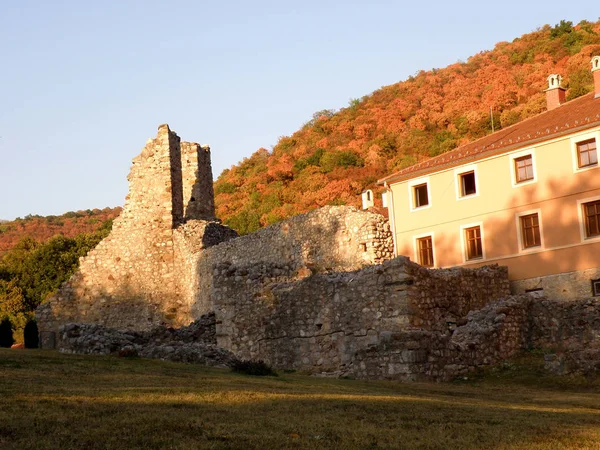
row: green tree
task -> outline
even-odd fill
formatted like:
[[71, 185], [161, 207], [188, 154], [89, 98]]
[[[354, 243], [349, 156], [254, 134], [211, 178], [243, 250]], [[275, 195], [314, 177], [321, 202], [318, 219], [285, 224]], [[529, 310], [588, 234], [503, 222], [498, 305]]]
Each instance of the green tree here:
[[27, 307], [21, 288], [17, 284], [16, 280], [6, 281], [0, 279], [0, 315], [12, 316], [21, 312], [26, 311]]
[[364, 166], [364, 161], [357, 153], [350, 151], [338, 151], [330, 152], [328, 151], [323, 154], [320, 160], [320, 166], [325, 174], [333, 171], [337, 167], [342, 167], [346, 168], [351, 167], [360, 167]]
[[25, 348], [39, 348], [39, 332], [38, 328], [37, 323], [34, 319], [30, 319], [27, 323], [24, 328], [24, 342]]
[[573, 32], [573, 23], [570, 21], [561, 20], [559, 24], [557, 24], [551, 29], [550, 34], [551, 38], [556, 38], [566, 34], [569, 34]]
[[0, 280], [5, 282], [0, 284], [0, 309], [10, 315], [32, 311], [74, 273], [78, 266], [80, 257], [85, 256], [110, 230], [110, 224], [106, 224], [102, 230], [94, 234], [81, 234], [72, 239], [62, 236], [55, 236], [42, 245], [29, 238], [24, 238], [12, 249], [5, 255], [0, 266]]
[[586, 94], [594, 89], [594, 84], [592, 72], [587, 68], [582, 68], [573, 72], [569, 75], [567, 100], [571, 100]]
[[12, 324], [9, 319], [5, 316], [0, 323], [0, 347], [9, 348], [13, 345], [14, 341]]
[[234, 216], [231, 217], [225, 221], [225, 224], [237, 231], [240, 235], [244, 235], [256, 231], [261, 228], [260, 219], [260, 215], [255, 211], [249, 211], [245, 209]]

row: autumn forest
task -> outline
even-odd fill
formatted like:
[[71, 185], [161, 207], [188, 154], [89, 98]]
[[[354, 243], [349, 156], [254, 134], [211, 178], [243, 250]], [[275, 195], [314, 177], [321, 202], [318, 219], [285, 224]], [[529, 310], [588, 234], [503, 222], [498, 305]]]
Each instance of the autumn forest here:
[[360, 205], [360, 192], [367, 188], [375, 188], [377, 179], [427, 158], [437, 155], [492, 132], [491, 108], [495, 131], [544, 111], [546, 79], [551, 73], [561, 73], [567, 92], [567, 100], [586, 94], [594, 88], [589, 66], [592, 55], [600, 53], [600, 22], [593, 23], [584, 21], [576, 25], [564, 20], [554, 26], [547, 26], [509, 42], [499, 42], [493, 50], [483, 52], [444, 68], [420, 72], [406, 80], [377, 90], [361, 99], [351, 99], [347, 107], [338, 111], [320, 110], [292, 136], [282, 136], [272, 150], [262, 148], [220, 175], [215, 184], [217, 215], [228, 225], [244, 234], [294, 215], [328, 204]]

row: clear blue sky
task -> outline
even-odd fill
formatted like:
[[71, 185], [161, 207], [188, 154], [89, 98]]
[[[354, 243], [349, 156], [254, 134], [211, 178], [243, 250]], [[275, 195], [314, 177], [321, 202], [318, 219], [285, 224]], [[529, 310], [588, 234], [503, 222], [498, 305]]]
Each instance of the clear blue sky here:
[[362, 1], [190, 1], [112, 0], [98, 1], [0, 0], [0, 220], [33, 214], [60, 214], [70, 210], [122, 205], [127, 191], [126, 177], [133, 157], [138, 154], [148, 138], [154, 136], [158, 125], [166, 122], [185, 140], [211, 145], [215, 179], [221, 172], [261, 147], [270, 149], [282, 135], [294, 133], [316, 110], [344, 108], [351, 98], [359, 98], [385, 85], [400, 81], [422, 69], [445, 66], [545, 25], [566, 21], [597, 20], [600, 13], [597, 1], [585, 0], [566, 4], [558, 1]]

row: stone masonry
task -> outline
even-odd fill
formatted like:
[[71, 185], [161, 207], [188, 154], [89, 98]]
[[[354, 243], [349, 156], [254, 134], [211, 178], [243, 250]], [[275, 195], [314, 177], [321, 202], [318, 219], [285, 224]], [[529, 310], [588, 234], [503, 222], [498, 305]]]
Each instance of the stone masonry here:
[[[371, 266], [358, 271], [314, 273], [297, 272], [282, 264], [237, 265], [223, 262], [215, 268], [213, 295], [217, 325], [217, 344], [244, 359], [262, 359], [277, 367], [331, 375], [350, 374], [354, 376], [373, 375], [356, 369], [360, 364], [360, 355], [369, 355], [369, 349], [379, 348], [399, 333], [409, 330], [425, 330], [429, 332], [446, 333], [467, 322], [466, 317], [471, 310], [481, 308], [491, 300], [509, 295], [508, 271], [504, 267], [488, 266], [474, 270], [460, 269], [428, 270], [402, 256], [379, 265]], [[378, 375], [385, 373], [391, 378], [413, 373], [413, 367], [400, 364], [396, 370], [386, 366], [385, 371], [377, 370]], [[407, 351], [417, 358], [417, 354], [408, 347]]]
[[292, 273], [296, 276], [305, 277], [314, 273], [354, 271], [390, 259], [393, 254], [393, 245], [389, 222], [380, 215], [358, 210], [352, 207], [327, 206], [314, 211], [296, 216], [253, 233], [221, 244], [206, 250], [198, 263], [197, 273], [200, 281], [198, 293], [193, 312], [194, 316], [214, 310], [214, 280], [220, 266], [230, 264], [237, 266], [260, 267], [267, 266], [280, 268], [274, 269], [276, 273]]
[[210, 149], [194, 143], [181, 142], [179, 137], [165, 125], [160, 125], [156, 138], [149, 140], [139, 156], [135, 157], [129, 176], [129, 191], [123, 211], [115, 221], [110, 235], [105, 239], [81, 261], [79, 270], [50, 301], [40, 306], [36, 313], [44, 335], [57, 332], [60, 325], [71, 322], [102, 324], [121, 329], [144, 330], [162, 324], [177, 326], [187, 325], [192, 321], [190, 313], [198, 281], [194, 271], [199, 253], [202, 249], [236, 236], [234, 231], [221, 225], [215, 218]]
[[600, 268], [593, 268], [579, 271], [575, 271], [520, 280], [511, 281], [511, 291], [516, 294], [535, 291], [538, 295], [542, 295], [549, 298], [559, 298], [565, 301], [571, 301], [581, 299], [589, 296], [591, 288], [591, 280], [596, 280], [600, 279]]
[[160, 326], [141, 332], [129, 330], [118, 330], [94, 324], [67, 324], [59, 328], [61, 346], [60, 351], [66, 353], [95, 354], [109, 354], [121, 356], [137, 356], [183, 362], [195, 363], [212, 366], [229, 367], [237, 360], [233, 354], [216, 346], [215, 333], [215, 321], [214, 312], [201, 317], [188, 326], [176, 329]]
[[181, 327], [214, 310], [212, 288], [214, 266], [231, 261], [245, 264], [278, 263], [293, 271], [306, 274], [322, 271], [349, 271], [384, 261], [392, 256], [392, 240], [389, 224], [382, 216], [347, 207], [328, 207], [298, 216], [250, 235], [235, 239], [238, 235], [215, 219], [210, 150], [197, 144], [184, 142], [166, 125], [160, 125], [156, 138], [149, 140], [139, 156], [135, 157], [129, 176], [129, 191], [123, 211], [115, 221], [111, 234], [81, 261], [79, 270], [50, 300], [39, 307], [36, 314], [41, 332], [43, 345], [53, 347], [62, 336], [58, 331], [60, 326], [69, 323], [95, 324], [117, 329], [143, 331], [159, 325]]
[[[547, 354], [547, 367], [557, 373], [600, 371], [600, 310], [597, 299], [581, 299], [575, 284], [568, 304], [529, 294], [511, 296], [507, 268], [496, 266], [428, 270], [404, 257], [393, 258], [393, 244], [389, 223], [380, 215], [349, 207], [329, 206], [287, 220], [241, 238], [215, 218], [210, 148], [182, 141], [167, 125], [160, 125], [157, 137], [149, 140], [130, 170], [127, 201], [109, 236], [80, 261], [80, 268], [36, 314], [44, 348], [56, 345], [65, 352], [126, 354], [226, 366], [236, 359], [261, 359], [278, 368], [337, 376], [406, 380], [425, 379], [447, 380], [505, 359], [525, 348], [543, 348]], [[527, 291], [543, 288], [546, 295], [564, 287], [564, 279], [530, 280], [512, 289]]]

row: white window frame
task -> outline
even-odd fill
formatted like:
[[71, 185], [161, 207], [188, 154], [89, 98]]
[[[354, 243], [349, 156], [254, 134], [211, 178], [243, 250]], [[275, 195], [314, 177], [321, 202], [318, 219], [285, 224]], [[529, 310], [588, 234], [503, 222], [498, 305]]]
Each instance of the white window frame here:
[[581, 242], [589, 242], [600, 241], [600, 236], [586, 237], [585, 220], [583, 214], [583, 204], [600, 200], [600, 196], [591, 197], [577, 200], [578, 216], [579, 220], [580, 236]]
[[[484, 231], [483, 222], [474, 222], [476, 223], [465, 224], [460, 226], [461, 241], [462, 257], [464, 264], [474, 263], [484, 261], [486, 260], [485, 238]], [[482, 258], [467, 259], [468, 256], [467, 251], [466, 233], [466, 229], [476, 227], [480, 228], [482, 251]]]
[[[521, 211], [515, 214], [517, 230], [518, 250], [519, 254], [524, 254], [540, 252], [545, 250], [545, 243], [543, 226], [542, 213], [540, 208], [525, 211]], [[540, 246], [525, 248], [523, 244], [523, 237], [522, 230], [521, 217], [533, 214], [537, 214], [538, 218], [539, 227], [540, 235]]]
[[[480, 195], [479, 181], [478, 176], [477, 165], [473, 164], [455, 169], [454, 172], [456, 198], [458, 201], [477, 197]], [[462, 175], [467, 173], [473, 171], [475, 179], [475, 187], [476, 191], [475, 194], [462, 195]]]
[[592, 296], [596, 297], [600, 296], [600, 280], [591, 280], [592, 286]]
[[414, 261], [420, 265], [421, 265], [419, 254], [418, 244], [417, 240], [423, 238], [427, 237], [431, 237], [432, 245], [432, 251], [434, 263], [431, 268], [437, 268], [438, 264], [436, 252], [435, 237], [435, 232], [428, 232], [415, 235], [412, 236], [413, 242]]
[[[411, 180], [408, 184], [408, 191], [410, 202], [410, 212], [424, 210], [432, 207], [432, 198], [430, 186], [430, 177], [424, 177], [419, 179]], [[415, 194], [414, 187], [424, 184], [427, 186], [428, 205], [422, 206], [416, 206], [415, 201]]]
[[373, 191], [369, 189], [364, 191], [363, 191], [361, 195], [362, 197], [362, 209], [364, 210], [374, 206], [374, 200]]
[[574, 173], [584, 172], [590, 170], [598, 169], [600, 166], [600, 162], [596, 165], [579, 168], [579, 162], [577, 146], [578, 143], [592, 139], [596, 140], [597, 156], [600, 144], [600, 131], [593, 132], [582, 134], [570, 138], [571, 152], [573, 168]]
[[[535, 148], [531, 148], [515, 153], [509, 154], [509, 158], [511, 178], [511, 184], [513, 188], [521, 187], [527, 185], [529, 185], [538, 182], [536, 162]], [[517, 173], [515, 167], [515, 160], [530, 155], [531, 155], [532, 160], [533, 178], [530, 180], [519, 182], [517, 180]]]

